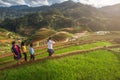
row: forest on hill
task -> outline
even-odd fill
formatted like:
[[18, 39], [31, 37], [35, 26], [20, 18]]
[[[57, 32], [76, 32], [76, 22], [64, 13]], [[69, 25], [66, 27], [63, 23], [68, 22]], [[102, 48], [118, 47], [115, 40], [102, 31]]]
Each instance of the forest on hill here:
[[80, 3], [76, 3], [72, 1], [66, 1], [62, 3], [57, 3], [50, 6], [33, 7], [29, 7], [24, 5], [20, 6], [4, 7], [0, 7], [0, 27], [8, 30], [11, 31], [24, 35], [29, 35], [33, 33], [35, 33], [35, 31], [41, 28], [48, 28], [57, 30], [62, 28], [66, 28], [70, 27], [74, 28], [78, 28], [78, 27], [84, 30], [85, 29], [91, 31], [98, 31], [102, 30], [107, 31], [109, 30], [110, 31], [120, 30], [120, 23], [118, 15], [116, 18], [116, 13], [117, 15], [119, 11], [114, 14], [111, 13], [111, 7], [113, 11], [115, 7], [116, 8], [119, 8], [119, 6], [113, 6], [100, 8], [96, 8], [88, 5], [84, 5]]
[[[96, 8], [89, 5], [85, 5], [80, 3], [74, 2], [71, 0], [63, 0], [66, 2], [61, 3], [57, 3], [50, 6], [31, 7], [24, 5], [19, 5], [8, 7], [0, 7], [0, 80], [120, 80], [120, 19], [120, 4], [100, 8]], [[10, 2], [16, 1], [14, 0], [7, 0], [3, 2], [9, 1]], [[53, 1], [63, 1], [61, 0], [50, 0]], [[32, 1], [38, 2], [38, 0], [30, 0]], [[17, 3], [21, 1], [20, 0], [16, 0]], [[47, 0], [39, 0], [40, 1], [49, 1]], [[22, 45], [23, 41], [26, 43]], [[15, 40], [16, 44], [13, 44], [14, 42]], [[21, 0], [26, 1], [28, 0]], [[33, 56], [33, 61], [32, 59]]]

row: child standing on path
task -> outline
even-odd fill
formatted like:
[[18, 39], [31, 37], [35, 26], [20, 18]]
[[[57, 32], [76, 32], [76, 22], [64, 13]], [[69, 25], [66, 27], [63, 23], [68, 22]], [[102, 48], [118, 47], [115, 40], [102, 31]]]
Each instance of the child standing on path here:
[[29, 50], [30, 54], [30, 60], [34, 60], [35, 59], [34, 54], [33, 44], [31, 42]]
[[21, 45], [21, 50], [24, 56], [24, 60], [27, 61], [27, 50], [24, 42], [22, 42]]
[[54, 52], [53, 48], [53, 44], [56, 43], [50, 39], [52, 38], [50, 36], [47, 42], [48, 48], [47, 52], [49, 53], [49, 56], [52, 56]]
[[17, 60], [17, 64], [21, 64], [21, 56], [22, 58], [20, 48], [17, 44], [16, 46], [16, 42], [14, 40], [12, 43], [12, 48], [11, 49], [15, 60]]

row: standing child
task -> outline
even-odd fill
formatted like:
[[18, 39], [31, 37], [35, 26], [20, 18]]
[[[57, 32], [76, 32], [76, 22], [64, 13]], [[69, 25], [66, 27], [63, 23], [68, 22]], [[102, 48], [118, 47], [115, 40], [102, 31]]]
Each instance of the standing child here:
[[53, 44], [56, 42], [52, 41], [52, 40], [50, 36], [47, 42], [48, 48], [47, 52], [49, 53], [49, 56], [52, 56], [54, 52], [53, 48]]
[[17, 60], [17, 64], [21, 64], [21, 56], [22, 58], [20, 48], [17, 44], [16, 46], [16, 42], [14, 40], [12, 43], [12, 48], [11, 49], [15, 60]]
[[21, 42], [21, 49], [22, 53], [24, 56], [24, 60], [27, 61], [27, 50], [24, 42]]
[[31, 42], [29, 50], [30, 54], [30, 60], [34, 60], [35, 59], [34, 54], [33, 44]]

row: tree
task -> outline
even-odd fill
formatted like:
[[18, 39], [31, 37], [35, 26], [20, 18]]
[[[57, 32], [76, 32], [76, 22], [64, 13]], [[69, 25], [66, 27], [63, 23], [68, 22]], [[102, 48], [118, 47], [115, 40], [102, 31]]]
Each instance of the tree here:
[[36, 14], [32, 14], [28, 15], [28, 22], [29, 24], [27, 25], [31, 26], [35, 26], [39, 27], [41, 20], [42, 22], [42, 16], [38, 13], [34, 13]]

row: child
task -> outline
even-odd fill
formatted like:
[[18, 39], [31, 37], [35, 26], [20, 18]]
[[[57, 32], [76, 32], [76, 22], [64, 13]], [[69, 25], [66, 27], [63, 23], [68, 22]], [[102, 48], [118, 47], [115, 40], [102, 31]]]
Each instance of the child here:
[[27, 61], [27, 52], [26, 54], [27, 50], [24, 42], [22, 42], [21, 45], [21, 50], [24, 56], [24, 60]]
[[34, 60], [35, 59], [34, 54], [33, 44], [31, 42], [29, 50], [30, 54], [30, 60]]
[[48, 48], [47, 52], [49, 53], [49, 56], [52, 56], [54, 52], [53, 48], [53, 44], [56, 43], [50, 39], [52, 38], [50, 36], [47, 42]]
[[17, 60], [17, 64], [21, 64], [21, 60], [20, 62], [22, 56], [21, 55], [20, 47], [18, 45], [17, 46], [15, 41], [14, 40], [12, 43], [12, 48], [11, 49], [15, 60]]

